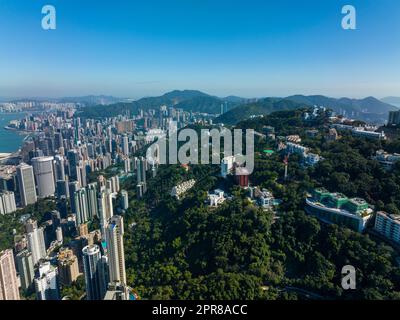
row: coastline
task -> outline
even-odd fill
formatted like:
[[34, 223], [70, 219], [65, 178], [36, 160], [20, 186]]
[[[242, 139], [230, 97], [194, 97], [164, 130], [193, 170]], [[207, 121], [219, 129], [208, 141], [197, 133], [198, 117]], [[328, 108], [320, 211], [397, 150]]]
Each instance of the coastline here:
[[19, 133], [28, 135], [36, 132], [38, 131], [23, 130], [7, 126], [5, 126], [4, 129], [7, 130], [17, 132]]
[[21, 130], [9, 126], [10, 121], [16, 120], [20, 120], [26, 116], [26, 112], [16, 112], [10, 113], [0, 112], [0, 154], [9, 154], [9, 156], [0, 159], [1, 162], [4, 162], [4, 160], [12, 158], [19, 155], [22, 148], [27, 137], [28, 137], [34, 133], [32, 132]]

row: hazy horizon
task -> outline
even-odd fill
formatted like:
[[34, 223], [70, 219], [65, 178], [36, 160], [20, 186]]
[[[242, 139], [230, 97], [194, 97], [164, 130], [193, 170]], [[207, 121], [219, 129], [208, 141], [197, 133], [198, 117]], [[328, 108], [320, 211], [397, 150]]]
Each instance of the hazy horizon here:
[[[203, 90], [195, 89], [178, 89], [180, 88], [150, 95], [140, 96], [132, 97], [134, 96], [117, 96], [110, 94], [102, 94], [104, 93], [94, 94], [91, 93], [79, 95], [73, 94], [61, 96], [23, 96], [25, 95], [8, 97], [6, 96], [0, 96], [0, 101], [7, 101], [28, 99], [35, 100], [47, 100], [45, 99], [53, 100], [67, 98], [80, 98], [93, 96], [96, 97], [102, 96], [107, 97], [112, 97], [117, 99], [126, 100], [130, 100], [135, 101], [144, 98], [161, 96], [170, 92], [175, 91], [183, 91], [187, 90], [194, 91], [199, 91], [208, 95], [217, 97], [222, 98], [233, 97], [233, 96], [246, 99], [252, 99], [275, 98], [284, 98], [297, 95], [311, 96], [316, 95], [320, 95], [336, 99], [346, 98], [355, 99], [364, 99], [369, 97], [373, 97], [379, 100], [382, 100], [388, 98], [396, 98], [400, 99], [400, 94], [397, 96], [385, 96], [381, 97], [375, 96], [336, 96], [326, 95], [319, 93], [311, 94], [295, 93], [284, 96], [273, 95], [251, 96], [243, 96], [236, 94], [220, 95], [216, 94], [212, 94]], [[400, 107], [400, 104], [392, 103], [392, 105]]]
[[[235, 93], [226, 95], [213, 94], [209, 92], [203, 90], [195, 89], [181, 89], [173, 89], [168, 91], [141, 96], [118, 96], [110, 94], [104, 93], [92, 94], [94, 93], [82, 94], [83, 95], [72, 94], [60, 96], [31, 96], [25, 95], [8, 97], [6, 96], [0, 96], [0, 101], [7, 101], [28, 99], [35, 100], [53, 100], [67, 98], [80, 98], [93, 96], [94, 97], [104, 96], [105, 97], [112, 97], [117, 99], [137, 101], [143, 98], [158, 97], [173, 91], [183, 91], [187, 90], [194, 91], [199, 91], [206, 94], [220, 98], [235, 97], [247, 99], [279, 98], [284, 98], [297, 95], [310, 96], [318, 95], [325, 96], [330, 98], [339, 99], [343, 98], [356, 99], [364, 99], [369, 97], [373, 97], [379, 100], [390, 98], [400, 99], [400, 94], [397, 96], [392, 95], [388, 96], [371, 96], [373, 95], [365, 96], [347, 96], [343, 95], [335, 96], [320, 93], [312, 93], [308, 94], [300, 93], [295, 93], [283, 96], [273, 95], [249, 96], [244, 96], [236, 94]], [[400, 107], [400, 104], [396, 103], [392, 103], [392, 105]]]

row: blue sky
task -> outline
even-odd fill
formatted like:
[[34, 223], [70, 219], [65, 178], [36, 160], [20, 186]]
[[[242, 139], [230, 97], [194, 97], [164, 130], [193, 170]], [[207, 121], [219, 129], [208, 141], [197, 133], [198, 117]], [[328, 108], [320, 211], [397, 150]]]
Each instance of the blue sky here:
[[[247, 96], [285, 96], [293, 94], [320, 94], [351, 97], [400, 95], [400, 2], [396, 0], [281, 0], [277, 1], [235, 0], [153, 0], [140, 1], [13, 0], [0, 0], [0, 96], [12, 97], [23, 96], [71, 96], [91, 94], [105, 94], [134, 98], [160, 94], [173, 89], [196, 89], [220, 96], [233, 95]], [[47, 4], [53, 4], [57, 11], [57, 30], [45, 31], [41, 28], [41, 7]], [[341, 7], [347, 3], [357, 8], [357, 30], [342, 30], [341, 25]]]

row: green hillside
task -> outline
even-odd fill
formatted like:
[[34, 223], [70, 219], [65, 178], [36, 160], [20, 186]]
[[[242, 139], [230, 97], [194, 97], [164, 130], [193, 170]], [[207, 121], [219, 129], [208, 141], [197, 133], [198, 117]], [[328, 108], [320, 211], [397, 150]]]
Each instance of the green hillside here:
[[286, 110], [290, 110], [302, 108], [308, 106], [305, 104], [296, 102], [284, 99], [274, 98], [266, 98], [253, 103], [248, 104], [244, 104], [237, 107], [224, 114], [216, 119], [216, 122], [227, 124], [235, 124], [239, 122], [250, 118], [253, 116], [267, 115], [273, 112], [277, 111]]

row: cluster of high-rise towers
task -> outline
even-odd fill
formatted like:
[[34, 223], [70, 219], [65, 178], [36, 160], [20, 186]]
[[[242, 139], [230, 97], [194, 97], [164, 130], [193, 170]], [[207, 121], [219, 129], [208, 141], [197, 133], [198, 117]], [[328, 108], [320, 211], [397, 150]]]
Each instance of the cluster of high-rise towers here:
[[[35, 293], [37, 299], [50, 300], [63, 298], [60, 291], [60, 287], [70, 285], [83, 273], [86, 289], [86, 299], [96, 300], [103, 299], [129, 299], [132, 295], [126, 281], [123, 235], [124, 234], [123, 213], [129, 206], [128, 192], [120, 189], [120, 178], [117, 173], [111, 173], [106, 176], [95, 174], [121, 164], [124, 178], [136, 172], [138, 197], [143, 197], [146, 192], [146, 171], [151, 170], [155, 175], [155, 164], [149, 164], [144, 157], [129, 157], [150, 142], [144, 135], [135, 133], [135, 121], [122, 116], [101, 121], [97, 120], [83, 120], [69, 117], [63, 112], [32, 117], [40, 131], [32, 140], [26, 142], [20, 152], [21, 161], [12, 172], [11, 176], [1, 177], [0, 213], [7, 214], [45, 199], [56, 203], [56, 210], [45, 214], [45, 221], [36, 221], [33, 217], [27, 216], [20, 217], [25, 227], [24, 234], [15, 234], [15, 247], [0, 253], [0, 280], [0, 294], [0, 299], [20, 299], [19, 287], [25, 292]], [[89, 228], [94, 219], [99, 222], [99, 228]]]

